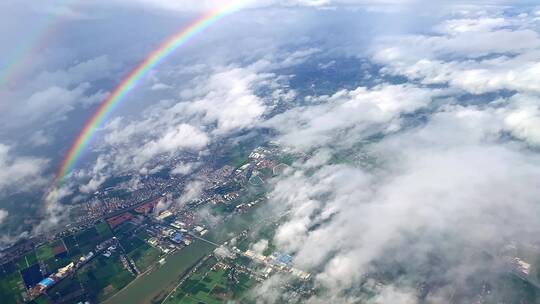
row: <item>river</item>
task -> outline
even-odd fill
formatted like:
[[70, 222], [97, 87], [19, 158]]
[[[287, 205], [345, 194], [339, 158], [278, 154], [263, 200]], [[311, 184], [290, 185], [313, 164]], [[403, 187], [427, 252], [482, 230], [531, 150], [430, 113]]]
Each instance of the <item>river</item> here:
[[[110, 304], [142, 304], [159, 303], [176, 284], [185, 273], [203, 257], [213, 251], [215, 247], [203, 241], [196, 240], [189, 246], [166, 257], [165, 259], [166, 263], [162, 266], [138, 277], [132, 282], [118, 293], [104, 302]], [[211, 233], [206, 237], [210, 240], [220, 244], [227, 240], [232, 234], [236, 234], [248, 228], [255, 222], [256, 215], [259, 205], [243, 214], [237, 215], [213, 228]]]

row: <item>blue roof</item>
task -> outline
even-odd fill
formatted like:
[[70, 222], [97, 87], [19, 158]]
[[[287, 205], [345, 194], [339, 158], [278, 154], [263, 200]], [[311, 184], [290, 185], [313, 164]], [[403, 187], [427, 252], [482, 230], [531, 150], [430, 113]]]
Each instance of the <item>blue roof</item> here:
[[183, 238], [182, 234], [178, 233], [177, 233], [174, 238], [174, 241], [179, 242], [183, 240]]
[[293, 258], [289, 255], [287, 254], [283, 254], [278, 257], [278, 261], [284, 264], [288, 264], [291, 263], [292, 259]]
[[55, 284], [55, 281], [50, 278], [47, 278], [43, 279], [43, 280], [39, 282], [39, 284], [45, 286], [45, 287], [49, 287]]

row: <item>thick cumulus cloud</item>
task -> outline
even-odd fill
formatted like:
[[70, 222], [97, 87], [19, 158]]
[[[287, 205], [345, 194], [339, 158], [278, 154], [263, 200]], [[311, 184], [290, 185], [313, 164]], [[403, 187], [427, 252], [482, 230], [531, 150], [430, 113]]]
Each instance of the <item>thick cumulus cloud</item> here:
[[[540, 208], [537, 203], [538, 189], [535, 182], [540, 176], [540, 156], [519, 146], [497, 144], [497, 119], [480, 111], [464, 113], [470, 111], [458, 108], [437, 115], [425, 126], [391, 136], [372, 146], [368, 152], [384, 164], [384, 168], [375, 172], [346, 165], [326, 165], [311, 173], [300, 165], [294, 174], [278, 182], [271, 198], [279, 206], [291, 209], [290, 217], [278, 230], [274, 240], [279, 247], [294, 253], [297, 266], [317, 272], [316, 281], [333, 291], [342, 291], [360, 284], [364, 276], [382, 271], [377, 263], [395, 249], [401, 252], [392, 260], [410, 264], [421, 275], [430, 254], [440, 248], [447, 248], [443, 255], [448, 261], [448, 272], [439, 278], [450, 286], [466, 288], [467, 280], [474, 276], [477, 270], [490, 267], [477, 252], [498, 252], [508, 240], [532, 242], [540, 227], [535, 221]], [[491, 260], [492, 272], [500, 271], [500, 264]], [[442, 290], [449, 286], [443, 285], [431, 291], [434, 297], [438, 289]], [[335, 294], [329, 294], [335, 300], [341, 298]]]
[[142, 147], [142, 151], [136, 156], [150, 159], [157, 155], [164, 153], [169, 154], [184, 149], [193, 149], [198, 150], [205, 147], [208, 142], [208, 138], [205, 133], [204, 133], [190, 125], [186, 124], [180, 124], [168, 130], [158, 139], [148, 142]]
[[81, 62], [63, 69], [47, 70], [41, 71], [33, 75], [28, 75], [26, 81], [18, 81], [14, 83], [3, 83], [0, 92], [1, 102], [0, 125], [2, 134], [9, 131], [19, 131], [24, 128], [29, 128], [36, 124], [47, 127], [54, 126], [58, 121], [63, 120], [74, 110], [78, 108], [87, 108], [102, 101], [108, 94], [95, 88], [91, 82], [107, 77], [111, 72], [114, 66], [104, 55]]
[[45, 159], [41, 158], [18, 156], [12, 152], [12, 147], [0, 143], [0, 192], [7, 190], [14, 190], [18, 191], [29, 190], [35, 187], [43, 185], [45, 181], [44, 179], [40, 177], [49, 162]]
[[[238, 1], [240, 7], [249, 8], [288, 7], [303, 7], [320, 8], [324, 9], [340, 7], [367, 8], [371, 9], [376, 8], [385, 8], [393, 11], [399, 9], [396, 7], [408, 7], [421, 5], [436, 6], [471, 5], [470, 1], [462, 0], [464, 1], [440, 0], [433, 1], [421, 0], [246, 0], [242, 1]], [[194, 2], [190, 0], [137, 0], [133, 1], [119, 0], [114, 0], [113, 2], [120, 5], [124, 5], [148, 7], [166, 10], [185, 12], [199, 11], [206, 10], [223, 5], [223, 2], [219, 0], [203, 0]], [[516, 1], [504, 0], [492, 0], [488, 1], [477, 1], [473, 4], [487, 4], [494, 5], [517, 4]], [[518, 4], [536, 4], [531, 0], [520, 0]]]
[[0, 208], [0, 225], [8, 215], [8, 212], [4, 210], [1, 210]]
[[269, 74], [259, 74], [255, 71], [239, 68], [233, 68], [218, 72], [205, 79], [196, 79], [194, 83], [199, 83], [199, 85], [181, 92], [181, 97], [188, 101], [179, 103], [175, 105], [173, 111], [199, 117], [202, 123], [207, 124], [215, 124], [217, 125], [213, 132], [217, 134], [221, 134], [240, 130], [254, 125], [265, 111], [265, 106], [262, 100], [255, 94], [254, 89], [262, 86], [271, 79], [273, 75]]
[[399, 118], [401, 114], [410, 113], [427, 106], [434, 97], [441, 94], [441, 90], [430, 90], [407, 84], [403, 85], [383, 84], [372, 88], [360, 87], [352, 91], [342, 90], [330, 96], [322, 96], [312, 99], [313, 104], [293, 109], [271, 119], [265, 124], [282, 132], [279, 141], [289, 146], [296, 146], [302, 148], [307, 148], [321, 146], [332, 143], [340, 145], [351, 145], [355, 142], [376, 132], [386, 132], [395, 131], [400, 128]]
[[435, 28], [433, 35], [414, 35], [384, 39], [373, 50], [375, 60], [385, 65], [385, 71], [392, 74], [399, 74], [427, 85], [446, 85], [471, 94], [481, 94], [493, 92], [507, 91], [520, 93], [503, 102], [509, 103], [504, 114], [507, 130], [515, 136], [534, 145], [538, 145], [538, 104], [537, 100], [540, 89], [537, 81], [540, 69], [538, 62], [540, 51], [540, 38], [538, 32], [538, 22], [533, 13], [508, 16], [502, 13], [496, 16], [484, 16], [473, 19], [466, 17], [445, 21]]
[[[276, 75], [262, 71], [269, 64], [256, 64], [246, 67], [228, 66], [217, 68], [192, 79], [188, 86], [183, 86], [174, 90], [177, 97], [173, 99], [166, 99], [145, 109], [142, 114], [131, 117], [118, 117], [106, 125], [101, 131], [104, 135], [103, 140], [97, 144], [97, 149], [100, 153], [93, 166], [87, 170], [83, 170], [74, 176], [89, 180], [78, 189], [85, 193], [92, 193], [109, 177], [120, 172], [142, 173], [151, 172], [156, 168], [156, 158], [165, 161], [186, 152], [194, 154], [204, 153], [208, 146], [214, 142], [243, 130], [252, 128], [258, 124], [267, 110], [275, 101], [291, 96], [278, 85]], [[171, 173], [185, 175], [199, 164], [181, 163]], [[269, 98], [259, 97], [255, 92], [262, 88], [271, 90], [272, 94]]]
[[[451, 299], [466, 302], [478, 301], [482, 284], [508, 272], [508, 260], [515, 254], [504, 251], [511, 246], [534, 246], [540, 226], [537, 222], [540, 206], [536, 198], [540, 195], [537, 181], [540, 176], [540, 156], [533, 148], [538, 145], [539, 103], [535, 69], [539, 44], [536, 20], [529, 15], [509, 16], [502, 12], [493, 13], [467, 11], [435, 26], [431, 34], [384, 37], [373, 47], [373, 60], [382, 65], [382, 73], [407, 77], [407, 84], [386, 83], [306, 99], [307, 104], [276, 116], [265, 124], [279, 131], [277, 140], [284, 145], [311, 154], [311, 159], [297, 162], [288, 176], [277, 179], [269, 200], [276, 210], [290, 210], [287, 220], [280, 224], [273, 241], [281, 249], [293, 253], [295, 265], [312, 272], [321, 292], [306, 301], [313, 303], [421, 303], [446, 303]], [[420, 121], [415, 116], [419, 111], [427, 115]], [[371, 296], [350, 290], [370, 290]]]

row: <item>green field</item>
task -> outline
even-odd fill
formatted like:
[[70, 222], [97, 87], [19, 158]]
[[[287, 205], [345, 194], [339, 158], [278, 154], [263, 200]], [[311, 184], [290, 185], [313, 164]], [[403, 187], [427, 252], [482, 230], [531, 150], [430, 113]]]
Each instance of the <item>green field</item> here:
[[95, 227], [93, 227], [80, 232], [78, 232], [75, 236], [76, 240], [83, 255], [89, 252], [94, 250], [95, 246], [101, 242], [102, 240], [101, 235], [100, 235]]
[[125, 235], [129, 234], [130, 235], [132, 230], [136, 228], [137, 227], [133, 224], [128, 222], [125, 222], [114, 229], [115, 233], [118, 235]]
[[133, 259], [140, 272], [144, 272], [147, 268], [153, 264], [159, 259], [160, 255], [160, 251], [145, 243], [144, 242], [141, 246], [131, 251], [128, 256]]
[[74, 236], [68, 236], [62, 239], [68, 251], [70, 257], [75, 257], [81, 254], [81, 251], [78, 245], [77, 241]]
[[253, 176], [249, 179], [249, 183], [252, 185], [256, 186], [264, 184], [264, 181], [260, 178], [262, 177], [257, 176]]
[[38, 260], [43, 261], [44, 261], [53, 257], [54, 257], [53, 248], [53, 247], [48, 244], [45, 244], [36, 249], [36, 253]]
[[92, 262], [85, 266], [79, 271], [78, 276], [83, 285], [88, 292], [90, 297], [100, 302], [106, 299], [128, 284], [134, 277], [130, 272], [123, 268], [123, 266], [118, 256], [114, 255], [108, 258], [101, 255], [92, 260]]
[[54, 250], [53, 249], [60, 246], [65, 247], [61, 240], [56, 240], [52, 242], [45, 244], [39, 247], [35, 250], [36, 256], [39, 261], [45, 261], [55, 256]]
[[30, 302], [30, 304], [50, 304], [52, 303], [48, 300], [47, 300], [45, 296], [41, 296], [37, 298]]
[[128, 253], [146, 244], [144, 242], [139, 238], [137, 236], [129, 235], [124, 235], [124, 236], [120, 238], [120, 243], [126, 253]]
[[71, 262], [71, 259], [66, 257], [67, 258], [57, 258], [53, 257], [43, 262], [46, 264], [48, 270], [52, 272], [57, 270], [60, 268], [65, 266]]
[[104, 241], [105, 240], [110, 238], [113, 237], [113, 234], [109, 226], [106, 222], [99, 222], [95, 227], [98, 233]]
[[16, 264], [18, 269], [21, 270], [25, 269], [29, 267], [38, 262], [36, 255], [36, 254], [32, 249], [32, 251], [21, 257], [17, 260]]
[[25, 290], [22, 278], [19, 272], [16, 272], [11, 274], [0, 277], [0, 298], [2, 303], [23, 303], [22, 300], [21, 293]]
[[249, 289], [256, 283], [243, 273], [235, 273], [238, 279], [238, 283], [229, 279], [232, 269], [220, 269], [210, 270], [217, 262], [213, 257], [207, 261], [181, 285], [177, 292], [169, 297], [165, 303], [170, 304], [180, 304], [195, 303], [216, 304], [236, 300], [241, 300]]
[[139, 230], [137, 233], [137, 237], [141, 238], [140, 239], [145, 241], [151, 237], [145, 230]]

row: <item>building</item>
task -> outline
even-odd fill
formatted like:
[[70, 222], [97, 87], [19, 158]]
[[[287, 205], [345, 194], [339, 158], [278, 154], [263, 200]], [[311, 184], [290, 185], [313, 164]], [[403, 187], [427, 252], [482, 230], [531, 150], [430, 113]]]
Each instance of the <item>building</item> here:
[[56, 283], [55, 282], [53, 279], [52, 279], [48, 277], [44, 279], [38, 283], [40, 285], [44, 287], [44, 288], [48, 288]]
[[123, 223], [132, 219], [133, 217], [133, 215], [131, 213], [127, 212], [120, 215], [107, 219], [107, 223], [108, 223], [111, 229], [113, 229], [119, 225]]
[[173, 215], [171, 211], [167, 210], [165, 210], [156, 217], [157, 220], [162, 221], [169, 217]]
[[178, 243], [182, 243], [183, 241], [183, 235], [181, 233], [177, 233], [172, 239], [173, 242]]

